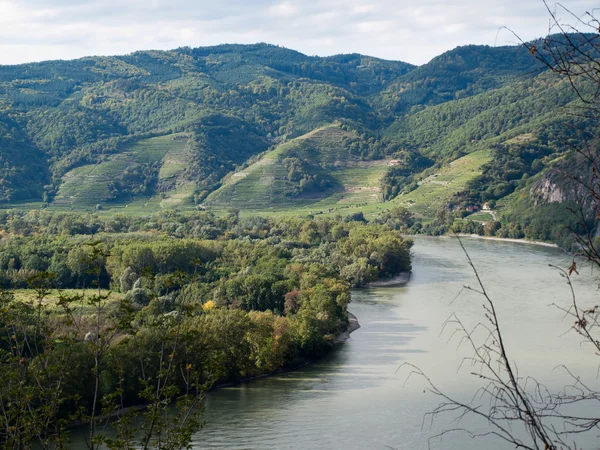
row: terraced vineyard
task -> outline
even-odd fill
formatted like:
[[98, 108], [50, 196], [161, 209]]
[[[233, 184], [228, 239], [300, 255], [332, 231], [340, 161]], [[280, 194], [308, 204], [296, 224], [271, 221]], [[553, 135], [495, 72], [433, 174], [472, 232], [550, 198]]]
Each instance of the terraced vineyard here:
[[408, 194], [399, 196], [393, 203], [402, 205], [418, 215], [425, 218], [432, 217], [437, 210], [448, 202], [454, 194], [465, 189], [468, 182], [481, 174], [481, 167], [491, 159], [489, 151], [485, 150], [480, 150], [453, 161], [438, 172], [421, 181], [418, 188]]
[[[95, 210], [98, 204], [104, 209], [122, 209], [130, 206], [150, 212], [163, 207], [174, 207], [180, 205], [193, 194], [194, 188], [193, 183], [178, 180], [179, 175], [183, 173], [187, 165], [187, 134], [176, 134], [141, 140], [124, 147], [122, 152], [101, 163], [79, 167], [67, 173], [57, 195], [51, 204], [49, 209]], [[169, 186], [164, 193], [153, 195], [144, 195], [107, 201], [110, 196], [110, 183], [119, 177], [128, 166], [135, 164], [150, 164], [159, 163], [158, 183]]]
[[[352, 144], [361, 140], [356, 135], [334, 124], [316, 130], [278, 146], [244, 169], [229, 175], [223, 180], [223, 186], [208, 197], [205, 204], [216, 212], [239, 208], [245, 214], [281, 214], [290, 215], [321, 214], [345, 214], [360, 210], [369, 215], [400, 204], [423, 218], [429, 218], [456, 193], [464, 189], [467, 183], [481, 173], [480, 167], [491, 159], [488, 151], [479, 151], [458, 159], [422, 181], [417, 189], [390, 202], [383, 203], [380, 181], [390, 165], [390, 159], [363, 161], [349, 150]], [[195, 185], [181, 176], [187, 167], [187, 134], [177, 134], [142, 140], [125, 147], [122, 152], [101, 163], [77, 168], [68, 173], [50, 209], [63, 209], [93, 211], [100, 205], [103, 214], [125, 213], [132, 214], [144, 214], [163, 209], [191, 208]], [[157, 184], [161, 192], [110, 201], [103, 201], [109, 194], [109, 183], [121, 174], [126, 167], [135, 163], [160, 163]], [[285, 195], [292, 184], [283, 161], [290, 156], [310, 161], [312, 171], [327, 177], [330, 185], [325, 190], [307, 192], [296, 196]]]
[[[331, 212], [343, 206], [375, 203], [381, 201], [380, 188], [380, 179], [388, 168], [389, 160], [362, 161], [350, 152], [350, 145], [360, 140], [356, 135], [335, 125], [321, 128], [283, 144], [265, 154], [262, 158], [245, 169], [229, 175], [224, 181], [223, 186], [208, 197], [206, 205], [217, 208], [236, 208], [258, 212], [285, 212], [305, 214], [314, 210], [325, 210]], [[297, 196], [286, 195], [286, 191], [293, 185], [283, 162], [286, 158], [298, 158], [310, 162], [312, 174], [324, 174], [329, 182], [329, 187], [323, 190], [303, 193]]]
[[[314, 131], [279, 146], [248, 167], [226, 177], [222, 187], [207, 197], [206, 205], [216, 210], [239, 209], [245, 214], [281, 214], [288, 215], [321, 214], [345, 214], [362, 210], [367, 216], [400, 204], [419, 216], [430, 218], [459, 191], [464, 190], [468, 182], [481, 174], [481, 166], [491, 159], [488, 150], [478, 151], [456, 160], [420, 182], [418, 189], [384, 204], [381, 192], [381, 179], [390, 165], [390, 159], [363, 161], [351, 154], [349, 147], [359, 139], [353, 133], [343, 130], [334, 124]], [[326, 167], [327, 175], [331, 177], [333, 188], [292, 197], [283, 194], [289, 183], [286, 170], [282, 162], [285, 158], [294, 156], [308, 159], [312, 162], [319, 162], [321, 167]]]
[[[463, 191], [468, 182], [481, 174], [481, 167], [491, 159], [488, 150], [482, 150], [465, 156], [456, 160], [421, 182], [418, 188], [406, 195], [402, 195], [391, 201], [384, 203], [378, 198], [371, 197], [370, 201], [360, 201], [361, 197], [367, 195], [368, 190], [359, 191], [349, 198], [347, 202], [339, 201], [334, 204], [331, 210], [325, 210], [328, 206], [326, 201], [313, 205], [312, 212], [327, 214], [340, 214], [344, 215], [355, 212], [362, 211], [366, 217], [374, 217], [384, 210], [388, 210], [397, 206], [402, 206], [407, 208], [418, 216], [426, 220], [432, 218], [437, 210], [444, 205], [458, 192]], [[379, 186], [378, 181], [375, 185], [375, 168], [363, 169], [353, 172], [364, 180], [371, 169], [371, 186]], [[293, 214], [305, 213], [309, 211], [305, 210], [295, 210]], [[356, 169], [348, 169], [349, 172]]]

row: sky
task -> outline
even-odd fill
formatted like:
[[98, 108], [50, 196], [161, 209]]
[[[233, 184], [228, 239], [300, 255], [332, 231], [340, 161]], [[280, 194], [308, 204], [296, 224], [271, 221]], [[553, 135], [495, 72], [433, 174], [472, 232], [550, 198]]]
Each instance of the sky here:
[[[510, 28], [525, 41], [548, 34], [549, 15], [542, 0], [383, 0], [375, 1], [351, 0], [0, 0], [0, 64], [12, 64], [53, 59], [71, 59], [85, 56], [126, 54], [138, 50], [171, 49], [183, 46], [197, 47], [227, 43], [246, 43], [267, 42], [300, 51], [305, 54], [324, 56], [343, 53], [359, 53], [421, 65], [445, 51], [467, 44], [506, 45], [516, 44], [519, 40], [506, 27]], [[566, 0], [561, 4], [580, 16], [600, 5], [598, 0]], [[567, 13], [559, 14], [567, 21]], [[548, 3], [553, 10], [556, 4]]]

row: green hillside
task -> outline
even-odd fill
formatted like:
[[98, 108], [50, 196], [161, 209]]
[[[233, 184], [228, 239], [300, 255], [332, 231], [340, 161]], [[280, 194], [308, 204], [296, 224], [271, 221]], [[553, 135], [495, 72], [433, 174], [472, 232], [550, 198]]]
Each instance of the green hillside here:
[[[206, 205], [218, 209], [232, 208], [264, 214], [281, 213], [300, 215], [310, 213], [329, 214], [346, 213], [362, 210], [367, 214], [401, 205], [421, 217], [428, 218], [433, 216], [438, 209], [451, 201], [456, 194], [465, 190], [469, 182], [481, 175], [482, 166], [491, 160], [489, 150], [480, 150], [447, 164], [418, 183], [418, 187], [411, 192], [398, 197], [392, 202], [384, 203], [381, 191], [381, 179], [392, 165], [390, 158], [362, 161], [351, 153], [352, 144], [361, 141], [353, 134], [334, 125], [319, 129], [281, 145], [264, 155], [251, 165], [228, 176], [221, 187], [207, 198]], [[324, 176], [328, 184], [325, 188], [307, 191], [295, 196], [287, 195], [298, 183], [290, 180], [284, 161], [294, 157], [305, 158], [313, 163], [307, 169], [312, 176]]]
[[439, 104], [454, 100], [467, 98], [491, 90], [500, 88], [515, 81], [529, 79], [544, 71], [545, 67], [533, 60], [527, 50], [522, 46], [510, 46], [494, 47], [467, 45], [447, 52], [434, 58], [428, 63], [413, 70], [393, 82], [380, 93], [378, 100], [379, 107], [383, 108], [396, 115], [405, 113], [415, 106]]
[[[141, 201], [148, 212], [158, 208], [179, 206], [192, 196], [195, 188], [194, 183], [181, 178], [189, 164], [188, 136], [184, 134], [176, 134], [141, 140], [122, 147], [120, 153], [108, 157], [100, 163], [81, 166], [65, 174], [61, 185], [51, 205], [51, 209], [85, 210], [89, 211], [102, 209], [123, 208], [128, 207], [134, 200], [137, 207]], [[131, 183], [131, 189], [126, 193], [122, 183], [118, 182], [124, 178]], [[141, 173], [133, 174], [130, 181], [123, 176], [136, 167]]]
[[[14, 131], [0, 143], [5, 164], [0, 201], [7, 204], [25, 200], [45, 200], [51, 203], [59, 192], [65, 175], [82, 166], [102, 164], [107, 156], [119, 154], [124, 144], [151, 136], [182, 132], [190, 133], [193, 173], [187, 174], [196, 180], [195, 198], [200, 202], [212, 191], [219, 187], [221, 178], [251, 157], [273, 146], [337, 121], [350, 123], [356, 128], [376, 136], [394, 119], [398, 109], [392, 102], [404, 100], [407, 85], [431, 86], [443, 78], [447, 91], [458, 90], [473, 94], [503, 85], [520, 76], [527, 76], [536, 62], [521, 48], [466, 47], [450, 52], [419, 68], [402, 62], [390, 61], [354, 54], [324, 58], [307, 56], [292, 50], [266, 44], [255, 44], [138, 52], [125, 56], [83, 58], [71, 61], [56, 61], [0, 67], [0, 126]], [[38, 157], [21, 158], [9, 150], [15, 146]], [[18, 173], [35, 172], [38, 177], [26, 180]], [[480, 81], [491, 77], [496, 81], [487, 84]], [[57, 206], [64, 203], [64, 197], [57, 199]], [[424, 100], [418, 104], [432, 103]]]
[[450, 203], [455, 196], [466, 189], [469, 182], [481, 175], [483, 165], [491, 160], [489, 150], [480, 150], [460, 158], [449, 163], [436, 172], [420, 181], [416, 189], [395, 199], [394, 203], [402, 205], [419, 216], [428, 218], [433, 216], [438, 209]]
[[488, 141], [496, 143], [527, 133], [534, 133], [544, 128], [548, 122], [568, 115], [568, 111], [565, 107], [575, 101], [577, 97], [567, 81], [556, 76], [545, 73], [525, 81], [519, 80], [501, 88], [488, 91], [465, 99], [448, 101], [442, 104], [426, 108], [413, 114], [404, 116], [393, 123], [386, 131], [386, 135], [409, 148], [419, 148], [425, 155], [438, 159], [452, 160], [481, 146], [482, 142]]
[[338, 123], [318, 129], [280, 145], [265, 154], [255, 162], [242, 170], [237, 171], [224, 179], [222, 186], [207, 198], [206, 205], [215, 207], [254, 210], [278, 211], [282, 209], [299, 208], [306, 213], [306, 208], [312, 208], [333, 210], [342, 205], [354, 205], [381, 201], [380, 188], [380, 180], [389, 165], [389, 158], [365, 160], [361, 157], [364, 148], [370, 148], [369, 143], [359, 137], [358, 133], [345, 130]]

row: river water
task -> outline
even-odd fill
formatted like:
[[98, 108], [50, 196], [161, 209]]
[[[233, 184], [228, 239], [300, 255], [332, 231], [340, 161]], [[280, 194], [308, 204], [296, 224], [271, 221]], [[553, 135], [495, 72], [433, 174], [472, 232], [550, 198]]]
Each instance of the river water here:
[[[410, 371], [403, 363], [415, 364], [444, 392], [462, 400], [471, 398], [481, 383], [468, 367], [459, 369], [463, 358], [471, 354], [465, 346], [458, 348], [459, 338], [452, 335], [453, 327], [443, 324], [454, 312], [468, 328], [484, 320], [481, 296], [462, 289], [464, 285], [476, 286], [476, 281], [463, 253], [455, 238], [419, 238], [415, 240], [412, 278], [406, 286], [363, 289], [354, 292], [349, 310], [360, 320], [361, 328], [326, 358], [297, 371], [262, 379], [210, 393], [205, 403], [205, 427], [194, 437], [194, 448], [211, 449], [452, 449], [496, 449], [513, 448], [504, 442], [489, 438], [473, 440], [463, 433], [448, 433], [441, 439], [433, 437], [441, 431], [457, 427], [449, 421], [455, 416], [442, 416], [432, 425], [423, 417], [440, 403], [440, 399], [427, 391], [424, 380], [409, 375]], [[600, 391], [599, 381], [596, 377], [597, 362], [592, 349], [580, 345], [580, 337], [568, 332], [572, 321], [550, 304], [569, 305], [570, 291], [564, 279], [549, 264], [567, 268], [572, 260], [559, 249], [523, 244], [465, 238], [464, 243], [497, 307], [508, 350], [522, 375], [533, 376], [550, 387], [562, 386], [568, 379], [564, 371], [554, 367], [563, 363]], [[592, 306], [597, 303], [597, 279], [588, 268], [573, 280], [580, 303]], [[485, 431], [487, 425], [466, 419], [459, 425], [475, 431]], [[597, 448], [593, 439], [579, 445], [585, 448]]]

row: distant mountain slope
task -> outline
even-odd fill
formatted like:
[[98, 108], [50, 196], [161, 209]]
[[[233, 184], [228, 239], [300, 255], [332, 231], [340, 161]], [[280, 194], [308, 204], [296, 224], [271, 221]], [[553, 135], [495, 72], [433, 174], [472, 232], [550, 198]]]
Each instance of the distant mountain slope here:
[[497, 199], [507, 221], [517, 221], [512, 211], [533, 211], [553, 196], [538, 186], [549, 179], [559, 160], [571, 158], [571, 146], [597, 131], [598, 124], [568, 114], [577, 101], [567, 82], [546, 72], [523, 47], [466, 46], [444, 53], [421, 67], [356, 54], [315, 57], [265, 43], [137, 52], [127, 55], [0, 67], [0, 205], [13, 206], [25, 201], [43, 201], [47, 208], [144, 214], [160, 209], [200, 207], [290, 213], [364, 211], [372, 213], [401, 203], [427, 220], [443, 208], [459, 209]]
[[43, 185], [50, 182], [49, 162], [44, 154], [32, 144], [25, 133], [11, 117], [4, 111], [0, 111], [0, 203], [17, 201], [36, 198], [41, 200], [43, 193]]
[[330, 208], [347, 203], [372, 203], [380, 200], [380, 191], [379, 182], [389, 163], [389, 159], [376, 159], [364, 160], [363, 151], [374, 146], [372, 142], [360, 137], [357, 132], [344, 129], [338, 123], [318, 129], [280, 145], [268, 152], [247, 167], [228, 176], [223, 182], [223, 186], [211, 194], [206, 201], [206, 205], [261, 210], [270, 208], [314, 206], [320, 208]]
[[396, 80], [382, 90], [377, 99], [378, 106], [394, 114], [402, 114], [408, 112], [413, 106], [434, 105], [475, 95], [504, 86], [511, 82], [531, 78], [544, 71], [545, 67], [533, 59], [524, 46], [510, 46], [496, 47], [469, 45], [454, 49], [434, 58], [430, 62], [411, 71]]
[[[59, 190], [63, 175], [79, 166], [98, 163], [107, 155], [119, 153], [123, 143], [153, 135], [184, 131], [192, 133], [192, 141], [203, 147], [213, 148], [208, 163], [201, 154], [196, 178], [203, 180], [195, 194], [202, 196], [216, 188], [221, 177], [248, 157], [289, 136], [297, 136], [339, 119], [347, 119], [375, 129], [381, 119], [363, 96], [377, 93], [392, 81], [413, 69], [412, 65], [357, 55], [341, 55], [329, 58], [310, 57], [294, 51], [266, 44], [248, 46], [230, 45], [192, 49], [183, 48], [172, 51], [148, 51], [113, 57], [93, 57], [70, 61], [54, 61], [14, 66], [0, 66], [0, 104], [5, 105], [6, 115], [18, 132], [22, 148], [31, 148], [41, 152], [47, 178], [50, 171], [52, 179], [31, 180], [35, 186], [11, 175], [11, 185], [0, 200], [7, 201], [26, 198], [41, 199], [44, 185], [48, 200]], [[232, 140], [227, 149], [214, 149], [215, 134], [207, 131], [216, 116], [224, 118], [242, 146], [246, 140], [262, 139], [267, 144], [240, 150]], [[8, 156], [10, 146], [7, 141], [4, 159], [18, 172], [18, 163]], [[209, 175], [201, 171], [207, 164], [210, 168]]]
[[544, 73], [528, 80], [519, 80], [499, 89], [494, 89], [465, 99], [449, 101], [403, 117], [395, 121], [385, 132], [386, 136], [397, 141], [403, 146], [410, 148], [419, 148], [423, 154], [436, 158], [455, 159], [477, 148], [484, 141], [492, 139], [496, 142], [544, 127], [544, 122], [569, 114], [565, 107], [578, 99], [568, 82], [554, 75]]
[[183, 177], [191, 157], [188, 146], [188, 137], [184, 134], [176, 134], [137, 141], [132, 144], [123, 146], [122, 151], [96, 164], [85, 165], [72, 170], [64, 175], [63, 181], [53, 201], [54, 208], [82, 209], [90, 211], [98, 207], [125, 205], [137, 197], [145, 197], [149, 202], [157, 195], [162, 195], [162, 201], [173, 203], [173, 197], [177, 195], [182, 202], [186, 198], [180, 194], [187, 192], [189, 198], [193, 195], [193, 187], [191, 182]]

